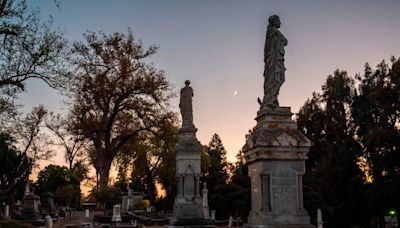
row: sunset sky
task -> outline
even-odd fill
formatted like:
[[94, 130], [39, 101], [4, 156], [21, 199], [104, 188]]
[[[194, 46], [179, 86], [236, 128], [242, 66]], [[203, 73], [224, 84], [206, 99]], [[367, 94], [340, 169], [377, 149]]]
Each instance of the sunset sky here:
[[[319, 91], [327, 76], [333, 73], [335, 69], [347, 70], [350, 76], [361, 72], [366, 61], [374, 66], [384, 59], [388, 61], [392, 55], [400, 57], [400, 0], [372, 1], [368, 0], [348, 1], [284, 1], [200, 0], [196, 1], [186, 0], [175, 1], [169, 0], [124, 1], [96, 0], [61, 0], [60, 8], [55, 7], [54, 0], [35, 0], [28, 3], [40, 10], [44, 19], [50, 15], [54, 17], [54, 24], [62, 30], [69, 41], [81, 40], [85, 31], [124, 32], [131, 28], [136, 38], [141, 39], [146, 46], [154, 44], [159, 46], [159, 52], [147, 61], [153, 62], [156, 67], [165, 71], [168, 79], [174, 86], [174, 91], [177, 95], [187, 78], [194, 90], [194, 121], [198, 131], [197, 135], [202, 144], [208, 144], [213, 133], [218, 133], [228, 152], [228, 160], [235, 161], [234, 157], [243, 145], [246, 132], [255, 125], [255, 118], [258, 108], [257, 97], [263, 98], [263, 56], [267, 18], [274, 14], [279, 15], [282, 23], [281, 31], [288, 40], [285, 59], [286, 71], [286, 81], [280, 91], [279, 101], [281, 106], [291, 106], [293, 114], [298, 112], [299, 108], [314, 91]], [[24, 111], [39, 104], [44, 104], [49, 110], [57, 113], [66, 111], [62, 96], [39, 81], [30, 80], [27, 86], [28, 92], [20, 95], [19, 102], [24, 105]], [[178, 95], [172, 102], [173, 108], [178, 111]]]

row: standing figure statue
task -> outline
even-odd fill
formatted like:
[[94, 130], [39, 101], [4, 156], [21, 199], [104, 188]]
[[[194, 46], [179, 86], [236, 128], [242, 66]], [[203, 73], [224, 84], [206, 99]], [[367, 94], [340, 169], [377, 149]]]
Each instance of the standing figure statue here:
[[279, 103], [277, 97], [279, 93], [280, 88], [285, 80], [285, 75], [284, 56], [285, 52], [284, 48], [288, 43], [287, 39], [283, 36], [279, 30], [281, 23], [279, 18], [276, 14], [268, 18], [269, 23], [267, 28], [266, 37], [265, 47], [264, 52], [264, 63], [265, 61], [264, 76], [265, 79], [264, 84], [264, 96], [262, 104], [263, 107], [279, 107]]
[[180, 103], [179, 105], [181, 113], [182, 119], [182, 128], [194, 128], [193, 119], [193, 110], [192, 105], [193, 89], [189, 86], [191, 81], [187, 80], [185, 82], [185, 87], [181, 89], [180, 94]]

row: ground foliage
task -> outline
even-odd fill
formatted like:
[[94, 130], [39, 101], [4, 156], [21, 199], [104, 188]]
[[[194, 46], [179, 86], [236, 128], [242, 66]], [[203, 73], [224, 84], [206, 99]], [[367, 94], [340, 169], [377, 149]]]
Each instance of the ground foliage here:
[[325, 83], [322, 87], [322, 93], [313, 93], [313, 97], [302, 106], [297, 116], [298, 127], [312, 142], [306, 165], [306, 173], [304, 181], [305, 197], [304, 201], [314, 223], [316, 222], [316, 209], [321, 208], [324, 215], [324, 227], [348, 227], [352, 225], [361, 225], [365, 227], [374, 227], [383, 222], [383, 216], [387, 214], [390, 209], [400, 209], [400, 204], [398, 199], [400, 158], [399, 144], [400, 140], [399, 122], [400, 106], [400, 90], [399, 86], [400, 70], [400, 61], [393, 59], [391, 68], [384, 62], [380, 63], [374, 71], [366, 64], [364, 75], [357, 75], [353, 78], [347, 75], [345, 71], [335, 71], [333, 75], [329, 75]]

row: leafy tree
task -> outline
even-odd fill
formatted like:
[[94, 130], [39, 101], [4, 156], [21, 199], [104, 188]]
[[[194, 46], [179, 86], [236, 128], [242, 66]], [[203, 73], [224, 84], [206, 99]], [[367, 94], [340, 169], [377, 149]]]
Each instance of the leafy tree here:
[[211, 192], [215, 190], [216, 186], [226, 184], [228, 180], [228, 163], [226, 159], [226, 151], [218, 134], [214, 134], [211, 139], [208, 146], [206, 146], [206, 152], [210, 159], [210, 164], [206, 171], [203, 175], [204, 175], [204, 181], [207, 182], [207, 185], [210, 191]]
[[41, 23], [39, 19], [39, 11], [35, 10], [29, 10], [25, 1], [0, 0], [0, 37], [2, 44], [0, 47], [0, 113], [1, 115], [0, 122], [3, 126], [10, 117], [14, 117], [17, 113], [14, 101], [16, 93], [25, 91], [25, 84], [26, 80], [34, 78], [42, 80], [51, 87], [56, 88], [62, 87], [63, 83], [61, 83], [63, 77], [59, 74], [64, 68], [64, 51], [67, 44], [66, 40], [62, 38], [62, 32], [51, 30], [52, 21]]
[[131, 186], [137, 191], [144, 191], [152, 202], [153, 203], [157, 195], [156, 188], [156, 184], [161, 184], [165, 191], [166, 195], [161, 204], [164, 204], [162, 209], [167, 210], [172, 209], [175, 192], [175, 158], [174, 147], [178, 139], [178, 134], [179, 130], [175, 115], [169, 119], [165, 119], [159, 123], [159, 129], [153, 134], [142, 133], [142, 139], [134, 141], [136, 143], [129, 146], [129, 150], [117, 157], [117, 166], [119, 167], [121, 179], [128, 179], [123, 175], [130, 170], [131, 172]]
[[354, 85], [354, 80], [347, 76], [347, 73], [343, 71], [335, 71], [333, 75], [329, 75], [326, 82], [322, 87], [322, 95], [313, 94], [313, 99], [307, 101], [300, 111], [298, 117], [298, 122], [299, 128], [312, 140], [313, 144], [310, 150], [310, 161], [306, 163], [308, 172], [305, 177], [305, 182], [306, 198], [313, 194], [315, 199], [320, 199], [320, 201], [314, 201], [318, 206], [305, 204], [309, 212], [313, 216], [317, 207], [322, 207], [325, 213], [325, 221], [324, 225], [327, 227], [345, 227], [351, 224], [355, 225], [360, 224], [367, 220], [365, 216], [365, 212], [359, 206], [365, 204], [363, 189], [363, 180], [361, 171], [357, 163], [361, 155], [359, 144], [355, 141], [354, 132], [350, 110], [355, 90]]
[[370, 216], [378, 220], [383, 221], [383, 217], [391, 209], [395, 209], [400, 210], [400, 201], [398, 195], [400, 188], [400, 130], [399, 126], [400, 120], [400, 60], [392, 59], [392, 64], [391, 69], [383, 60], [374, 71], [368, 64], [365, 65], [364, 74], [356, 76], [359, 83], [358, 92], [354, 99], [352, 110], [354, 121], [357, 127], [356, 135], [361, 144], [363, 158], [366, 164], [368, 177], [368, 188]]
[[229, 217], [229, 211], [230, 213], [229, 205], [225, 203], [225, 194], [228, 188], [233, 186], [227, 186], [228, 178], [229, 165], [226, 159], [226, 151], [218, 134], [214, 134], [205, 150], [210, 160], [209, 167], [205, 168], [206, 173], [203, 173], [203, 182], [206, 182], [209, 190], [209, 201], [211, 209], [217, 209], [216, 216], [220, 219]]
[[110, 35], [89, 32], [84, 35], [86, 41], [74, 43], [72, 51], [72, 64], [76, 67], [71, 74], [77, 77], [72, 83], [71, 92], [72, 104], [70, 112], [70, 119], [77, 133], [90, 141], [92, 148], [89, 154], [90, 159], [100, 177], [100, 185], [104, 187], [108, 185], [109, 171], [112, 163], [118, 154], [129, 151], [128, 145], [141, 138], [143, 132], [157, 132], [158, 124], [162, 119], [168, 118], [171, 114], [167, 109], [168, 93], [170, 86], [165, 77], [163, 71], [158, 71], [153, 65], [147, 64], [143, 61], [156, 52], [156, 47], [152, 46], [145, 51], [141, 42], [135, 40], [133, 35], [129, 30], [127, 34], [115, 33]]
[[233, 175], [229, 184], [231, 186], [231, 190], [234, 198], [229, 199], [235, 199], [232, 206], [232, 210], [230, 214], [236, 217], [241, 217], [242, 219], [246, 219], [251, 208], [251, 181], [248, 175], [248, 165], [245, 159], [243, 151], [239, 151], [236, 157], [237, 160], [233, 171]]
[[13, 146], [12, 138], [4, 133], [0, 133], [0, 160], [2, 164], [0, 167], [0, 200], [5, 201], [17, 188], [21, 188], [21, 186], [24, 186], [28, 178], [30, 172], [31, 160], [27, 157], [25, 153], [22, 153]]
[[19, 150], [30, 158], [32, 162], [31, 165], [32, 165], [31, 170], [38, 167], [39, 161], [43, 160], [47, 160], [54, 156], [54, 152], [47, 146], [49, 142], [48, 136], [43, 130], [43, 124], [45, 117], [46, 119], [47, 111], [42, 104], [36, 107], [33, 107], [31, 112], [27, 114], [25, 118], [16, 120], [13, 125], [13, 128], [9, 130], [16, 140], [15, 144]]
[[[56, 115], [51, 112], [49, 116], [45, 121], [46, 127], [52, 132], [56, 139], [55, 145], [60, 146], [64, 151], [65, 156], [65, 160], [68, 162], [69, 168], [71, 171], [77, 164], [76, 168], [82, 168], [83, 162], [79, 160], [83, 157], [86, 147], [87, 142], [83, 137], [72, 132], [70, 132], [74, 130], [69, 124], [68, 120], [60, 115], [61, 114]], [[80, 164], [77, 163], [80, 162]]]
[[34, 185], [34, 190], [35, 194], [42, 195], [48, 191], [52, 193], [55, 197], [54, 202], [60, 205], [65, 205], [74, 207], [78, 207], [80, 202], [80, 184], [78, 178], [66, 167], [59, 166], [55, 165], [49, 165], [39, 172], [37, 180]]

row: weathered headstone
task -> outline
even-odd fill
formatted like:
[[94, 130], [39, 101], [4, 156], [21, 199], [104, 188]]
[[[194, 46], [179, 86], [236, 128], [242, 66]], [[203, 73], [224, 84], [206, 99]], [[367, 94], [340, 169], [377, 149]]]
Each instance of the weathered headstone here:
[[211, 210], [211, 221], [215, 221], [216, 220], [215, 213], [216, 215], [216, 210]]
[[281, 24], [278, 16], [274, 15], [269, 18], [264, 52], [265, 58], [264, 81], [264, 97], [256, 118], [257, 124], [246, 137], [246, 143], [243, 148], [244, 153], [249, 166], [249, 175], [251, 179], [251, 209], [246, 227], [262, 227], [275, 228], [294, 227], [298, 228], [313, 227], [310, 223], [310, 219], [306, 211], [303, 207], [303, 190], [302, 181], [305, 170], [306, 155], [312, 143], [297, 129], [296, 123], [291, 118], [292, 114], [289, 107], [280, 107], [277, 97], [280, 89], [285, 79], [284, 48], [287, 44], [287, 40], [278, 30]]
[[171, 227], [186, 227], [202, 225], [206, 225], [208, 222], [204, 217], [202, 203], [202, 197], [200, 196], [201, 156], [203, 149], [203, 147], [196, 137], [197, 130], [193, 122], [193, 111], [192, 104], [193, 90], [190, 86], [190, 80], [185, 80], [185, 87], [181, 89], [180, 95], [180, 103], [179, 105], [182, 117], [182, 126], [179, 133], [178, 141], [174, 148], [176, 155], [176, 167], [177, 189], [177, 195], [175, 199], [173, 214], [173, 217], [170, 221]]
[[27, 220], [35, 220], [42, 219], [42, 216], [41, 216], [39, 211], [38, 204], [40, 200], [40, 197], [30, 192], [29, 183], [30, 182], [27, 182], [24, 195], [23, 198], [23, 204], [22, 219]]
[[323, 226], [322, 213], [321, 209], [318, 209], [317, 212], [317, 228], [323, 228]]
[[114, 205], [113, 208], [112, 222], [118, 222], [122, 221], [121, 216], [121, 205]]
[[128, 195], [122, 195], [122, 199], [121, 210], [124, 212], [128, 211], [129, 207], [129, 204]]
[[5, 205], [4, 210], [4, 216], [6, 219], [10, 218], [9, 209], [9, 205]]
[[89, 209], [86, 209], [85, 212], [85, 218], [90, 218], [90, 213]]
[[45, 227], [48, 228], [52, 228], [53, 226], [53, 221], [50, 215], [46, 215], [45, 218]]
[[232, 227], [233, 223], [233, 217], [231, 216], [230, 215], [228, 223], [228, 227]]

